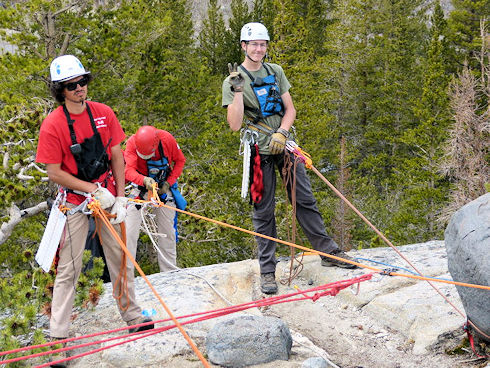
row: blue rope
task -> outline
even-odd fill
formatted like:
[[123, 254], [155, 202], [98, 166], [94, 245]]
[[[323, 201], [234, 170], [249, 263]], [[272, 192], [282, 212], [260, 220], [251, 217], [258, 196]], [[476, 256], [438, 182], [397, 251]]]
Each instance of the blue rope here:
[[[409, 269], [402, 267], [393, 265], [383, 262], [377, 261], [370, 259], [359, 257], [354, 257], [355, 260], [362, 260], [371, 262], [377, 264], [383, 265], [391, 268], [395, 268], [400, 269], [415, 275], [419, 276], [419, 274]], [[431, 277], [432, 279], [448, 281], [453, 281], [452, 279], [448, 279], [442, 278]]]

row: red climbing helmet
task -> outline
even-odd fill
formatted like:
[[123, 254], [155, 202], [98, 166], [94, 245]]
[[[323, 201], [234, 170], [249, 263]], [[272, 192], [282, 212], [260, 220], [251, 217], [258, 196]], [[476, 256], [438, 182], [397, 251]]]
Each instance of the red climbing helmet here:
[[135, 135], [136, 150], [139, 157], [146, 160], [152, 157], [157, 147], [158, 143], [157, 129], [152, 126], [145, 125], [145, 126], [140, 127]]

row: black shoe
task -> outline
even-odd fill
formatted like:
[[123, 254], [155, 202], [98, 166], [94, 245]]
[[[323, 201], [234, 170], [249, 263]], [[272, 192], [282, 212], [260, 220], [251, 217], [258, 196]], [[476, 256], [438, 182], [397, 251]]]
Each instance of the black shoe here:
[[[144, 323], [150, 322], [153, 320], [150, 318], [141, 316], [127, 322], [127, 325], [130, 326], [136, 325]], [[154, 329], [154, 324], [148, 324], [148, 325], [131, 328], [129, 329], [129, 333], [133, 333], [143, 331]]]
[[[332, 267], [332, 266], [344, 268], [349, 269], [354, 269], [359, 267], [355, 265], [350, 263], [327, 257], [322, 256], [321, 261], [321, 265], [325, 267]], [[353, 261], [354, 261], [354, 259], [341, 250], [340, 250], [330, 253], [333, 255], [346, 260]]]
[[[49, 362], [54, 362], [67, 358], [67, 353], [66, 351], [62, 351], [51, 355], [49, 357]], [[67, 366], [67, 362], [62, 362], [58, 363], [54, 363], [50, 365], [50, 367], [57, 368], [66, 368]], [[61, 344], [51, 346], [53, 349], [57, 349], [66, 347], [66, 343], [59, 343]], [[51, 338], [51, 342], [52, 341], [62, 340], [66, 338]]]
[[266, 294], [273, 294], [277, 293], [278, 289], [277, 284], [275, 280], [275, 274], [273, 273], [264, 273], [262, 274], [261, 275], [261, 291]]

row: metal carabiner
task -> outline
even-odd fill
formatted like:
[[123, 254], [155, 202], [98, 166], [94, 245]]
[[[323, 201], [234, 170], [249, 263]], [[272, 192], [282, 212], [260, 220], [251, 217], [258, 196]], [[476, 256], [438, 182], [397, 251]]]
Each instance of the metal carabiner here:
[[240, 140], [239, 155], [243, 155], [244, 153], [244, 146], [247, 145], [254, 144], [255, 142], [254, 137], [254, 133], [258, 136], [258, 134], [256, 133], [247, 128], [242, 128], [240, 131]]

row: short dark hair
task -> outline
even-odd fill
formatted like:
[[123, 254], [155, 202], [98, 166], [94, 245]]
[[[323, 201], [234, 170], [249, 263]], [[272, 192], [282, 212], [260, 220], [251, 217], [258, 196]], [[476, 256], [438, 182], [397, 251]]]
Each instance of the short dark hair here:
[[[63, 94], [64, 86], [64, 80], [63, 82], [53, 81], [55, 82], [51, 81], [49, 83], [49, 87], [51, 95], [54, 97], [57, 102], [61, 104], [64, 102], [65, 98]], [[89, 83], [93, 80], [93, 76], [90, 74], [85, 74], [85, 76], [88, 80], [88, 84]]]

